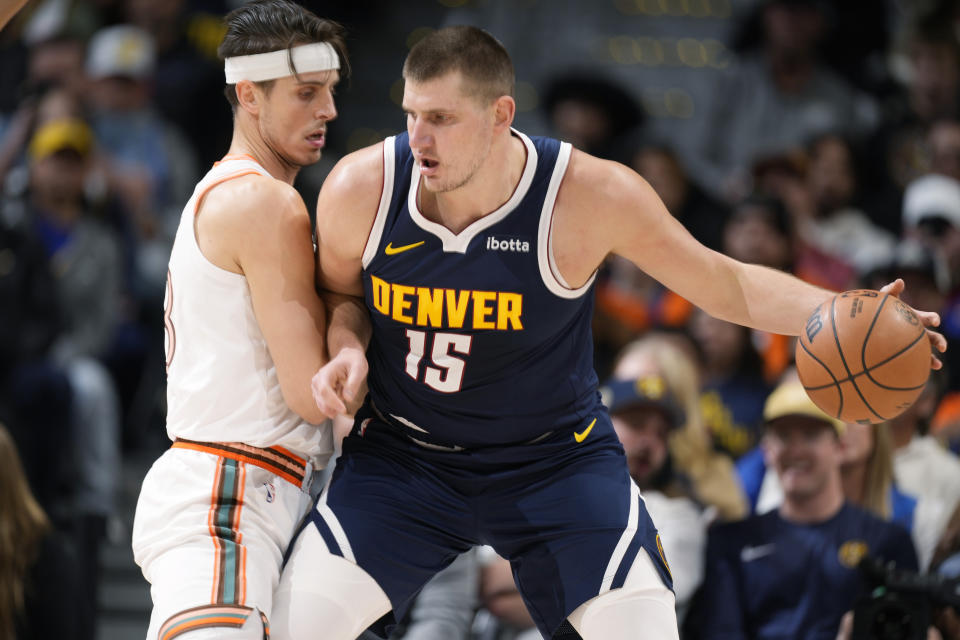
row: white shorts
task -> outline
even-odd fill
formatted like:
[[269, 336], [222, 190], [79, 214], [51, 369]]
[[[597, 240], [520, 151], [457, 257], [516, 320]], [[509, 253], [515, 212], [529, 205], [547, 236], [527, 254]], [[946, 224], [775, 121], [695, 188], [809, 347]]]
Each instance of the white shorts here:
[[312, 476], [309, 463], [281, 448], [260, 449], [236, 443], [198, 443], [179, 441], [156, 461], [144, 479], [138, 502], [132, 536], [133, 555], [150, 585], [153, 605], [147, 640], [170, 640], [195, 629], [221, 629], [214, 637], [230, 637], [256, 609], [266, 629], [273, 606], [273, 593], [278, 583], [284, 552], [310, 505], [309, 480]]

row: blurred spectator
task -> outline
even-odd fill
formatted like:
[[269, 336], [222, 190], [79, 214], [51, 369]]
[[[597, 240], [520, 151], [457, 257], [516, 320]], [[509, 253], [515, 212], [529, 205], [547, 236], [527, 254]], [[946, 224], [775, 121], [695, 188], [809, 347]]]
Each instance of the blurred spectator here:
[[[219, 8], [219, 15], [198, 10], [197, 3], [184, 0], [127, 0], [124, 4], [128, 22], [142, 29], [152, 37], [156, 51], [155, 68], [151, 78], [153, 103], [162, 115], [185, 135], [195, 151], [200, 167], [208, 167], [221, 158], [220, 150], [228, 147], [232, 130], [231, 110], [223, 98], [223, 68], [215, 53], [224, 33], [222, 14], [229, 9], [225, 6]], [[216, 5], [227, 5], [227, 2], [207, 2], [211, 9], [217, 9]]]
[[0, 188], [3, 188], [10, 171], [25, 160], [23, 156], [30, 135], [37, 124], [36, 120], [38, 105], [53, 88], [59, 87], [75, 98], [83, 92], [85, 80], [84, 67], [85, 44], [79, 37], [66, 34], [57, 34], [32, 44], [26, 52], [25, 75], [13, 92], [18, 98], [18, 103], [8, 119], [0, 118]]
[[29, 221], [44, 246], [53, 271], [55, 297], [64, 328], [51, 347], [51, 358], [66, 371], [73, 395], [70, 448], [76, 471], [71, 511], [88, 588], [83, 592], [87, 627], [92, 630], [96, 601], [99, 549], [107, 518], [113, 513], [120, 475], [119, 404], [111, 377], [99, 359], [109, 345], [116, 326], [120, 284], [122, 275], [117, 242], [112, 233], [92, 216], [83, 191], [94, 142], [93, 133], [82, 120], [68, 119], [46, 122], [34, 133], [29, 145], [29, 178], [27, 191], [20, 199], [7, 203], [7, 210], [21, 215]]
[[676, 470], [669, 449], [668, 440], [671, 432], [684, 424], [684, 414], [665, 379], [658, 375], [649, 375], [633, 379], [607, 381], [600, 391], [610, 414], [614, 428], [623, 446], [632, 478], [641, 490], [645, 504], [658, 531], [674, 583], [678, 624], [682, 626], [693, 596], [703, 577], [703, 561], [706, 539], [706, 522], [700, 504], [688, 479]]
[[[844, 495], [847, 501], [885, 520], [895, 522], [910, 532], [921, 568], [928, 566], [935, 547], [944, 529], [945, 523], [951, 512], [945, 511], [934, 495], [926, 491], [905, 493], [895, 481], [892, 437], [889, 423], [872, 424], [846, 423], [841, 436], [841, 476]], [[780, 480], [774, 470], [767, 467], [756, 509], [756, 513], [765, 513], [780, 506], [785, 498]]]
[[14, 442], [4, 426], [0, 423], [0, 509], [4, 523], [0, 530], [0, 637], [21, 640], [70, 640], [82, 638], [77, 594], [81, 591], [76, 557], [67, 541], [54, 531], [46, 514], [33, 496], [23, 472]]
[[776, 388], [765, 404], [766, 433], [763, 440], [767, 461], [781, 479], [785, 497], [779, 509], [735, 523], [720, 525], [709, 532], [700, 638], [834, 638], [843, 615], [851, 609], [865, 587], [856, 565], [864, 555], [881, 558], [903, 569], [917, 570], [917, 560], [908, 532], [895, 523], [888, 523], [845, 500], [841, 477], [842, 446], [839, 438], [845, 426], [822, 412], [811, 402], [799, 382], [789, 381]]
[[0, 334], [0, 413], [4, 414], [20, 452], [27, 476], [35, 495], [45, 509], [55, 508], [68, 478], [63, 462], [69, 447], [69, 429], [72, 399], [69, 381], [64, 373], [49, 361], [49, 351], [61, 332], [61, 322], [54, 282], [45, 250], [26, 217], [5, 202], [0, 202]]
[[602, 77], [595, 71], [566, 72], [550, 80], [543, 92], [543, 107], [547, 115], [552, 136], [571, 143], [574, 147], [601, 158], [626, 161], [627, 142], [625, 138], [627, 133], [635, 131], [643, 122], [642, 111], [629, 92], [613, 81]]
[[61, 86], [78, 95], [84, 91], [86, 78], [84, 71], [84, 62], [86, 54], [86, 43], [81, 37], [70, 33], [57, 33], [30, 45], [25, 84], [25, 90], [29, 92], [45, 87], [54, 86]]
[[903, 493], [894, 483], [893, 466], [893, 452], [889, 424], [847, 423], [841, 437], [842, 450], [841, 461], [841, 472], [844, 494], [847, 500], [886, 520], [892, 520], [910, 531], [928, 524], [916, 522], [917, 499]]
[[941, 119], [932, 124], [928, 132], [927, 141], [930, 157], [930, 172], [944, 175], [960, 181], [960, 121], [953, 119]]
[[853, 135], [864, 135], [875, 126], [877, 117], [874, 103], [820, 63], [819, 48], [827, 27], [828, 14], [824, 3], [816, 0], [765, 0], [758, 4], [760, 32], [758, 51], [745, 52], [736, 65], [720, 78], [698, 136], [701, 146], [687, 159], [693, 175], [714, 195], [733, 203], [753, 191], [748, 170], [756, 159], [779, 154], [802, 144], [812, 136], [825, 131], [839, 131]]
[[764, 363], [752, 340], [753, 330], [718, 319], [698, 309], [691, 318], [689, 330], [699, 350], [703, 384], [701, 395], [701, 407], [705, 423], [711, 434], [715, 447], [731, 456], [735, 460], [745, 454], [757, 444], [761, 433], [763, 406], [770, 389], [764, 377]]
[[[944, 304], [940, 307], [941, 319], [940, 329], [950, 342], [960, 339], [960, 252], [960, 181], [943, 175], [930, 174], [916, 179], [907, 186], [903, 200], [903, 226], [905, 233], [916, 238], [929, 250], [938, 254], [945, 264], [951, 289]], [[949, 374], [948, 388], [952, 390], [960, 389], [960, 350], [949, 350], [941, 356], [947, 366]]]
[[920, 396], [914, 404], [899, 416], [890, 421], [890, 429], [894, 448], [893, 467], [897, 485], [908, 494], [919, 498], [918, 508], [924, 504], [931, 513], [926, 517], [930, 523], [924, 530], [914, 532], [921, 568], [929, 568], [936, 544], [941, 540], [951, 516], [960, 505], [960, 460], [929, 433], [929, 425], [940, 398], [945, 380], [941, 372], [934, 371]]
[[827, 134], [814, 139], [807, 147], [808, 159], [804, 189], [807, 196], [806, 211], [794, 213], [801, 236], [807, 244], [839, 261], [846, 263], [858, 271], [862, 271], [884, 260], [892, 250], [895, 242], [894, 235], [874, 224], [858, 206], [859, 181], [853, 146], [847, 138], [834, 134]]
[[53, 347], [60, 360], [66, 361], [78, 356], [97, 356], [102, 354], [109, 343], [115, 323], [121, 279], [118, 245], [115, 238], [102, 224], [91, 218], [85, 200], [84, 187], [94, 140], [93, 133], [82, 120], [69, 119], [52, 121], [42, 126], [32, 137], [29, 148], [30, 162], [29, 187], [25, 204], [35, 227], [43, 240], [53, 265], [59, 305], [65, 321], [66, 332]]
[[679, 334], [652, 332], [626, 346], [619, 355], [613, 369], [612, 379], [617, 380], [634, 380], [648, 376], [661, 376], [683, 410], [685, 421], [681, 428], [673, 430], [670, 435], [670, 453], [677, 470], [690, 478], [695, 493], [708, 509], [707, 519], [736, 520], [747, 514], [747, 505], [729, 456], [713, 450], [711, 439], [703, 420], [700, 405], [700, 381], [696, 362], [695, 349], [688, 339]]
[[195, 154], [181, 134], [153, 108], [151, 83], [155, 68], [156, 55], [152, 38], [141, 29], [127, 25], [118, 25], [99, 30], [90, 41], [85, 69], [91, 82], [87, 96], [91, 111], [92, 125], [101, 149], [109, 160], [110, 182], [116, 185], [136, 224], [138, 247], [134, 292], [138, 299], [157, 303], [162, 298], [166, 276], [166, 263], [182, 207], [192, 192], [197, 176]]
[[698, 186], [692, 182], [676, 154], [667, 145], [655, 144], [642, 144], [633, 155], [631, 166], [649, 182], [674, 217], [678, 219], [697, 240], [711, 249], [720, 250], [722, 229], [729, 212], [725, 205], [708, 195]]
[[960, 47], [949, 3], [937, 3], [933, 10], [917, 11], [902, 34], [894, 61], [904, 89], [894, 100], [886, 100], [882, 122], [869, 144], [867, 158], [870, 162], [865, 167], [873, 196], [867, 209], [874, 221], [895, 233], [899, 231], [898, 196], [910, 181], [930, 171], [926, 141], [930, 127], [940, 119], [960, 119]]

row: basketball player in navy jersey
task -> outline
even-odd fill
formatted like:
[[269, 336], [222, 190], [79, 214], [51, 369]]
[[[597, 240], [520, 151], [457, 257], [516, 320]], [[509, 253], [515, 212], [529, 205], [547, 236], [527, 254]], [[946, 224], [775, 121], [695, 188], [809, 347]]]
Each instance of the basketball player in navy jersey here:
[[[768, 331], [795, 335], [812, 309], [832, 295], [781, 272], [739, 263], [702, 246], [670, 215], [648, 184], [627, 167], [590, 156], [554, 139], [532, 139], [511, 128], [515, 111], [513, 66], [503, 46], [483, 30], [451, 26], [429, 35], [412, 48], [403, 68], [407, 132], [345, 157], [328, 176], [318, 200], [319, 283], [328, 290], [362, 297], [370, 320], [357, 313], [358, 327], [373, 322], [368, 349], [362, 337], [338, 341], [346, 352], [367, 353], [369, 391], [330, 483], [291, 550], [272, 617], [274, 638], [353, 639], [370, 624], [404, 616], [420, 586], [461, 552], [486, 543], [511, 562], [515, 580], [543, 636], [595, 639], [674, 638], [678, 636], [668, 563], [598, 393], [591, 346], [592, 287], [598, 267], [611, 252], [624, 256], [684, 297], [720, 318]], [[318, 372], [312, 389], [320, 407], [332, 414], [343, 410], [355, 392], [357, 371], [334, 363]], [[935, 313], [920, 313], [927, 325], [939, 322]], [[942, 336], [930, 334], [936, 348], [946, 348]]]

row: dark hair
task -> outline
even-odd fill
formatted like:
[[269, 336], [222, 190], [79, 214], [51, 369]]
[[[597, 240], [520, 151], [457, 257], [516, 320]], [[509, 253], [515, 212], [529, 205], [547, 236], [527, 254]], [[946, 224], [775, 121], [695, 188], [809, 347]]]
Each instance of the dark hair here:
[[618, 82], [601, 76], [594, 70], [585, 69], [563, 73], [552, 78], [548, 83], [543, 93], [542, 104], [548, 116], [558, 104], [568, 99], [592, 105], [602, 110], [610, 122], [613, 135], [621, 135], [640, 126], [643, 121], [643, 113], [632, 94]]
[[[218, 50], [218, 56], [222, 60], [228, 57], [249, 55], [287, 49], [291, 69], [296, 73], [289, 50], [294, 46], [319, 42], [329, 43], [335, 50], [340, 60], [340, 77], [349, 77], [349, 63], [346, 52], [344, 28], [336, 22], [321, 18], [299, 5], [288, 0], [253, 0], [228, 13], [225, 18], [226, 32]], [[234, 84], [225, 86], [225, 95], [234, 110], [238, 105]], [[255, 83], [265, 90], [269, 90], [274, 80]]]
[[491, 101], [504, 95], [514, 95], [514, 69], [509, 55], [501, 43], [484, 30], [470, 26], [452, 26], [438, 30], [420, 40], [410, 51], [403, 66], [403, 78], [408, 81], [422, 82], [438, 78], [450, 72], [459, 71], [471, 86], [473, 95], [485, 101]]
[[735, 219], [745, 214], [748, 209], [754, 210], [759, 209], [763, 210], [766, 214], [765, 216], [771, 227], [786, 238], [791, 238], [794, 233], [793, 223], [785, 204], [779, 197], [765, 193], [753, 193], [738, 202], [733, 208], [730, 219]]

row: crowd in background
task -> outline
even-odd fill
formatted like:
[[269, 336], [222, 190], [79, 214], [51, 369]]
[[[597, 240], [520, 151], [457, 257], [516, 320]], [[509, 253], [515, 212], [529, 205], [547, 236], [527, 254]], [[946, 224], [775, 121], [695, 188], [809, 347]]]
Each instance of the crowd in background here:
[[[385, 41], [408, 46], [420, 29], [467, 21], [491, 30], [518, 59], [518, 129], [561, 138], [590, 153], [629, 165], [650, 182], [672, 213], [702, 244], [744, 261], [781, 269], [829, 289], [878, 288], [900, 276], [906, 281], [905, 301], [919, 309], [940, 311], [942, 331], [953, 344], [918, 402], [905, 415], [876, 427], [845, 425], [840, 470], [846, 500], [909, 531], [920, 570], [958, 571], [953, 555], [960, 547], [960, 68], [960, 2], [953, 0], [826, 1], [822, 0], [652, 0], [568, 1], [424, 0], [412, 3], [302, 3], [348, 26], [355, 73], [342, 91], [324, 160], [298, 178], [308, 209], [327, 170], [338, 157], [403, 126], [395, 94], [402, 48], [383, 61]], [[163, 309], [167, 259], [182, 207], [200, 176], [227, 150], [232, 123], [216, 49], [223, 31], [220, 19], [238, 0], [34, 0], [0, 34], [0, 421], [8, 429], [36, 504], [29, 503], [8, 464], [0, 464], [0, 520], [16, 505], [33, 513], [29, 546], [68, 573], [83, 597], [66, 601], [53, 591], [44, 596], [75, 624], [76, 637], [94, 638], [98, 548], [110, 531], [124, 453], [165, 447]], [[594, 329], [596, 366], [612, 412], [621, 409], [636, 422], [618, 429], [675, 571], [678, 610], [687, 638], [708, 637], [709, 537], [715, 526], [777, 509], [785, 496], [762, 445], [773, 391], [790, 383], [794, 340], [733, 325], [708, 316], [624, 260], [611, 256], [597, 279]], [[534, 633], [507, 566], [488, 548], [463, 558], [427, 589], [404, 628], [408, 638], [505, 638]], [[715, 38], [646, 37], [655, 18], [693, 26], [722, 24]], [[575, 10], [607, 16], [616, 27], [601, 38]], [[0, 615], [11, 592], [12, 577], [0, 575]], [[565, 50], [524, 56], [523, 47]], [[687, 89], [666, 86], [672, 69]], [[410, 30], [398, 29], [398, 14], [407, 13]], [[0, 571], [11, 572], [1, 550]]]

